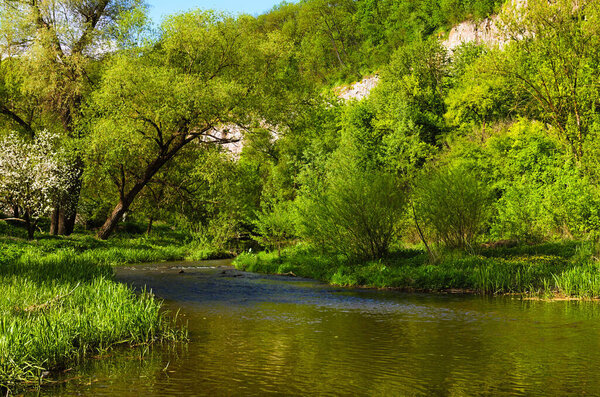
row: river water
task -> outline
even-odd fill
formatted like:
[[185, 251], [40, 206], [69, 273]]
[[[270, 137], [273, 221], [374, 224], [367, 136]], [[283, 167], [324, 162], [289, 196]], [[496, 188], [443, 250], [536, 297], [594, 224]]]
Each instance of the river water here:
[[525, 301], [514, 298], [453, 295], [409, 294], [398, 292], [335, 288], [307, 279], [245, 273], [223, 266], [225, 262], [209, 261], [195, 264], [172, 263], [121, 268], [117, 272], [118, 279], [139, 288], [145, 285], [165, 301], [167, 308], [179, 312], [189, 324], [190, 343], [157, 345], [143, 353], [135, 349], [120, 349], [101, 359], [89, 360], [65, 376], [69, 381], [44, 390], [43, 395], [124, 396], [262, 395], [452, 395], [600, 395], [600, 304], [587, 302], [547, 302]]

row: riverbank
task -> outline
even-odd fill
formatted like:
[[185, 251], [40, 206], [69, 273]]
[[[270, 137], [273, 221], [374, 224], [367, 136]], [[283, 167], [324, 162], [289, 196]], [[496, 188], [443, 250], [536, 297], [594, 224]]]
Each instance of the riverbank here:
[[77, 235], [67, 238], [46, 236], [30, 242], [14, 237], [0, 236], [0, 307], [0, 391], [3, 395], [16, 389], [39, 385], [49, 373], [67, 368], [82, 358], [105, 351], [116, 345], [128, 344], [133, 345], [181, 339], [185, 334], [172, 315], [161, 309], [162, 303], [149, 293], [136, 294], [130, 288], [113, 280], [113, 266], [129, 263], [151, 262], [209, 257], [219, 257], [216, 253], [189, 245], [183, 246], [177, 236], [122, 238], [100, 241], [88, 235]]
[[174, 311], [181, 308], [190, 333], [190, 342], [183, 344], [157, 344], [140, 362], [138, 349], [117, 349], [102, 360], [89, 360], [59, 379], [66, 382], [42, 390], [41, 396], [111, 397], [115, 396], [258, 395], [448, 395], [448, 389], [459, 395], [480, 395], [482, 390], [491, 395], [596, 395], [600, 384], [600, 373], [593, 370], [600, 357], [597, 334], [600, 306], [595, 303], [539, 302], [515, 298], [474, 295], [410, 294], [373, 290], [331, 287], [307, 279], [251, 274], [219, 267], [211, 262], [192, 265], [181, 274], [176, 263], [120, 267], [116, 278], [126, 284], [147, 285], [166, 301], [164, 305]]
[[256, 254], [244, 253], [237, 257], [233, 264], [240, 270], [273, 274], [283, 274], [291, 272], [298, 276], [312, 278], [334, 285], [379, 288], [390, 288], [415, 291], [502, 294], [521, 294], [546, 298], [556, 296], [566, 298], [589, 299], [600, 297], [600, 265], [591, 259], [590, 248], [586, 242], [564, 241], [537, 245], [526, 245], [508, 248], [482, 248], [476, 256], [458, 252], [448, 252], [443, 254], [437, 263], [432, 264], [424, 251], [416, 249], [399, 250], [386, 259], [368, 262], [354, 262], [341, 255], [335, 256], [318, 253], [303, 244], [283, 250], [281, 258], [275, 253], [260, 252]]

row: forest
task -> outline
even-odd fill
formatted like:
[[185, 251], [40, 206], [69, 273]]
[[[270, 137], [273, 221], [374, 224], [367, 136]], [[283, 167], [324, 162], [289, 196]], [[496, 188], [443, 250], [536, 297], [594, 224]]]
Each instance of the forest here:
[[[234, 257], [237, 268], [251, 271], [305, 276], [336, 284], [434, 291], [455, 290], [490, 293], [519, 293], [592, 299], [600, 297], [600, 162], [600, 3], [594, 0], [519, 1], [481, 0], [307, 0], [280, 4], [261, 16], [231, 15], [219, 11], [194, 10], [165, 17], [159, 27], [151, 23], [142, 0], [0, 0], [0, 293], [10, 298], [0, 306], [0, 389], [41, 376], [39, 368], [56, 367], [80, 354], [126, 340], [130, 342], [185, 338], [159, 310], [160, 303], [151, 296], [140, 296], [111, 281], [111, 265], [162, 260]], [[73, 319], [90, 315], [77, 309], [91, 300], [109, 317], [112, 300], [131, 313], [128, 325], [113, 321], [100, 342], [92, 335], [100, 325], [88, 322], [83, 331]], [[470, 41], [449, 49], [445, 42], [452, 27], [464, 21], [476, 24], [489, 19], [494, 23], [498, 45]], [[367, 77], [376, 77], [378, 83], [364, 99], [345, 100], [338, 93]], [[59, 323], [69, 329], [52, 348], [41, 335]], [[41, 336], [33, 346], [20, 329]], [[46, 308], [56, 318], [49, 323], [39, 320]], [[51, 310], [72, 298], [58, 314]]]

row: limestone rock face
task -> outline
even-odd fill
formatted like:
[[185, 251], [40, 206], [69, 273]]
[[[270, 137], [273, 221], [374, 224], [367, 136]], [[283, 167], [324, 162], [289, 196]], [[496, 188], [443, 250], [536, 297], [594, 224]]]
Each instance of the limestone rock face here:
[[344, 86], [335, 88], [334, 90], [337, 95], [340, 99], [347, 100], [361, 100], [369, 96], [372, 89], [378, 85], [380, 78], [376, 73], [375, 75], [369, 76], [358, 82], [354, 83], [349, 86]]
[[493, 16], [485, 19], [478, 23], [471, 21], [466, 21], [459, 24], [452, 28], [447, 39], [442, 44], [450, 51], [452, 51], [463, 43], [473, 43], [487, 46], [488, 47], [495, 47], [497, 46], [501, 48], [508, 42], [503, 39], [497, 25], [497, 16]]
[[[467, 21], [461, 23], [453, 27], [450, 32], [447, 39], [442, 44], [451, 52], [460, 45], [464, 43], [473, 43], [487, 46], [488, 47], [498, 47], [502, 49], [509, 41], [502, 33], [499, 28], [500, 24], [498, 19], [498, 15], [494, 15], [479, 22]], [[504, 4], [510, 12], [519, 11], [526, 7], [528, 3], [527, 0], [510, 0]]]
[[244, 130], [241, 126], [234, 124], [227, 124], [215, 128], [209, 132], [212, 137], [208, 140], [221, 141], [232, 141], [221, 145], [228, 151], [236, 158], [241, 154], [243, 147], [243, 142]]

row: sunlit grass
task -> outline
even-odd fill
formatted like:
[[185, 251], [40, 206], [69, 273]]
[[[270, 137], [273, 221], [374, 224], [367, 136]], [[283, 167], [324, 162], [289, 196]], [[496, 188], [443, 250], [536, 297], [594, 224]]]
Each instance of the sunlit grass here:
[[469, 255], [458, 252], [446, 252], [436, 264], [431, 264], [426, 254], [417, 250], [400, 251], [390, 258], [368, 262], [354, 262], [342, 256], [332, 256], [316, 252], [302, 245], [285, 250], [280, 259], [275, 253], [241, 254], [234, 263], [241, 270], [268, 273], [286, 273], [290, 271], [299, 276], [314, 278], [336, 285], [345, 286], [362, 286], [380, 288], [394, 288], [429, 291], [440, 291], [453, 289], [492, 294], [516, 293], [521, 294], [550, 296], [558, 294], [562, 296], [582, 298], [600, 298], [600, 265], [593, 263], [591, 257], [583, 258], [576, 242], [563, 242], [503, 249], [487, 249], [478, 255]]
[[161, 310], [161, 303], [149, 293], [136, 294], [126, 286], [113, 281], [113, 265], [128, 263], [183, 259], [187, 253], [186, 248], [173, 245], [160, 246], [147, 242], [123, 241], [121, 245], [101, 242], [92, 238], [47, 239], [29, 243], [19, 240], [6, 239], [0, 243], [0, 335], [0, 389], [5, 391], [37, 383], [47, 371], [59, 370], [90, 354], [102, 352], [118, 344], [138, 345], [163, 340], [174, 340], [184, 337], [184, 331], [174, 325], [173, 317]]

